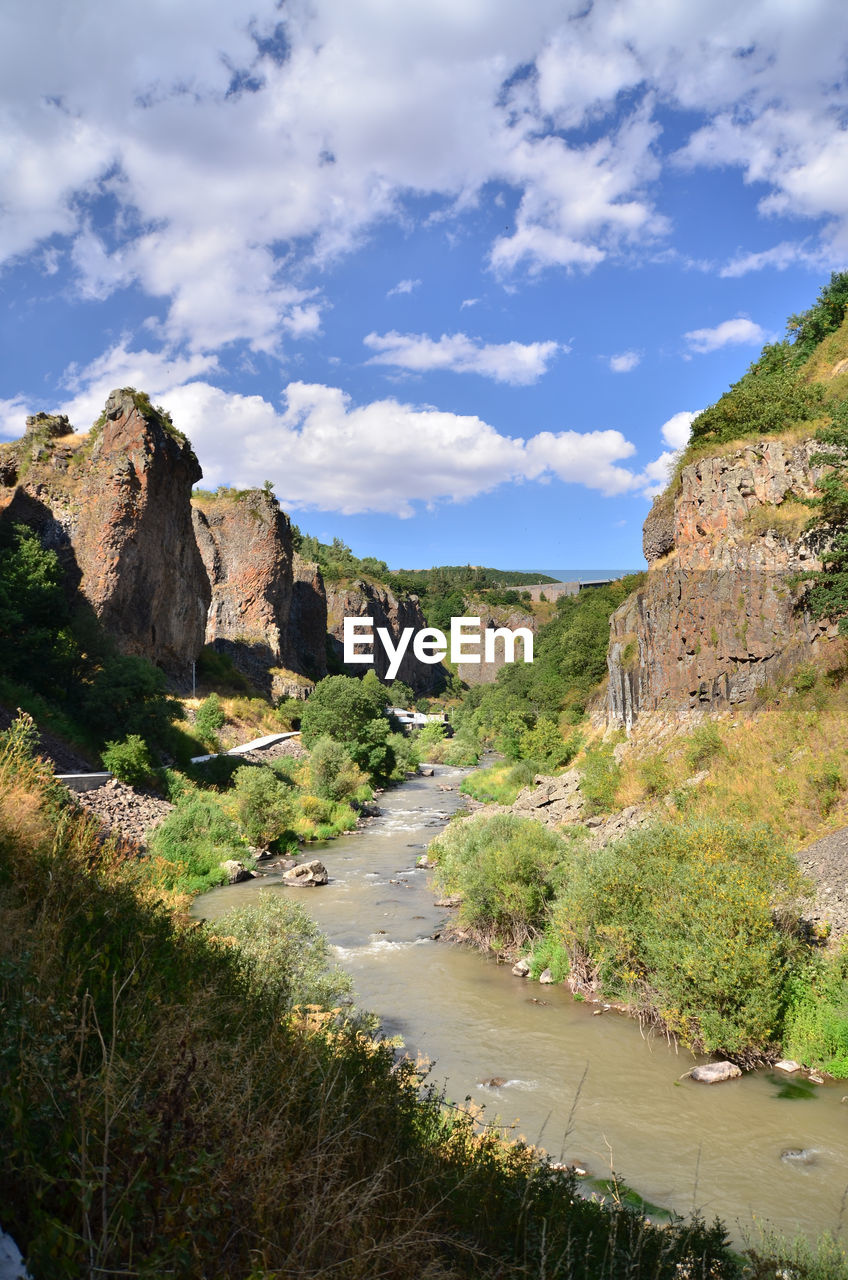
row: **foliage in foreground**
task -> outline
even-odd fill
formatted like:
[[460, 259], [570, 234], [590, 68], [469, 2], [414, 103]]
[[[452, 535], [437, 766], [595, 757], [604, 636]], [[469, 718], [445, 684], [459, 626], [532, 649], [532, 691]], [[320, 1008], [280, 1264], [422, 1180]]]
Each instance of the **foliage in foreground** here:
[[461, 1280], [466, 1277], [566, 1280], [667, 1280], [686, 1274], [696, 1280], [729, 1280], [739, 1274], [721, 1227], [692, 1223], [659, 1230], [630, 1210], [575, 1199], [573, 1180], [534, 1160], [532, 1151], [477, 1129], [470, 1115], [419, 1091], [411, 1062], [396, 1063], [391, 1050], [321, 1016], [293, 1018], [278, 987], [260, 980], [261, 962], [169, 912], [141, 889], [132, 865], [98, 843], [93, 825], [69, 808], [46, 767], [29, 756], [28, 734], [19, 725], [0, 739], [0, 987], [5, 1016], [0, 1027], [0, 1186], [5, 1226], [21, 1245], [35, 1280], [90, 1280], [107, 1273], [231, 1280], [282, 1275], [294, 1280], [337, 1274], [349, 1280]]

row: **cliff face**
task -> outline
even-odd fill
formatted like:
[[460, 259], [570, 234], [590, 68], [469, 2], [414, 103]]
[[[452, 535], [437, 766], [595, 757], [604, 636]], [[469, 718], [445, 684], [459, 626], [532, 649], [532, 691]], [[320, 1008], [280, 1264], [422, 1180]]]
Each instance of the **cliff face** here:
[[88, 435], [74, 434], [67, 419], [40, 414], [27, 420], [25, 437], [5, 450], [0, 471], [0, 509], [4, 518], [23, 521], [36, 528], [44, 544], [57, 549], [71, 585], [78, 588], [123, 652], [147, 657], [176, 675], [184, 676], [202, 646], [211, 589], [191, 530], [190, 489], [203, 473], [189, 444], [143, 397], [126, 390], [110, 394], [103, 415]]
[[295, 551], [293, 559], [293, 585], [284, 665], [316, 681], [327, 675], [327, 643], [328, 609], [324, 580], [317, 564], [303, 559]]
[[[458, 664], [457, 671], [460, 679], [470, 685], [493, 683], [505, 661], [505, 647], [502, 640], [496, 641], [494, 661], [485, 662], [484, 642], [486, 631], [490, 629], [505, 628], [513, 631], [519, 628], [527, 628], [535, 635], [538, 621], [532, 614], [502, 607], [492, 610], [473, 604], [468, 606], [468, 616], [480, 616], [479, 641], [479, 650], [468, 646], [471, 652], [478, 651], [480, 655], [480, 663], [463, 662]], [[518, 638], [515, 647], [515, 662], [523, 662], [524, 657], [523, 638]], [[577, 594], [572, 589], [558, 594]], [[470, 628], [465, 633], [470, 636], [474, 634]]]
[[685, 468], [673, 506], [665, 500], [656, 503], [645, 524], [645, 552], [652, 565], [646, 585], [627, 600], [612, 617], [609, 668], [608, 721], [624, 728], [656, 712], [683, 719], [694, 711], [714, 709], [748, 701], [766, 681], [775, 678], [834, 639], [836, 630], [814, 620], [799, 606], [805, 588], [791, 580], [799, 571], [819, 568], [817, 538], [802, 531], [810, 512], [799, 500], [814, 494], [822, 470], [812, 466], [811, 455], [822, 448], [815, 442], [787, 443], [778, 439], [756, 440], [723, 456], [704, 459]]
[[211, 601], [207, 617], [205, 640], [228, 654], [235, 665], [259, 687], [270, 686], [270, 668], [281, 665], [292, 599], [292, 542], [289, 521], [272, 495], [258, 489], [244, 492], [222, 491], [213, 496], [195, 497], [192, 504], [194, 532], [211, 586]]
[[212, 595], [206, 626], [206, 642], [227, 653], [236, 667], [269, 696], [303, 696], [313, 680], [326, 673], [326, 601], [318, 566], [302, 561], [294, 551], [290, 523], [274, 496], [261, 490], [223, 491], [213, 495], [195, 495], [192, 506], [195, 535], [211, 585]]
[[[339, 663], [342, 664], [343, 646], [343, 617], [370, 617], [374, 619], [375, 641], [374, 649], [375, 659], [373, 669], [380, 679], [385, 679], [389, 661], [384, 648], [376, 638], [376, 628], [381, 627], [388, 628], [395, 644], [404, 628], [411, 626], [415, 632], [427, 626], [416, 595], [399, 600], [387, 588], [361, 580], [347, 585], [330, 585], [327, 589], [327, 630]], [[428, 694], [435, 691], [442, 682], [444, 670], [440, 663], [430, 665], [419, 662], [414, 656], [410, 642], [395, 678], [407, 684], [418, 694]], [[368, 668], [360, 664], [345, 669], [352, 675], [362, 675]]]

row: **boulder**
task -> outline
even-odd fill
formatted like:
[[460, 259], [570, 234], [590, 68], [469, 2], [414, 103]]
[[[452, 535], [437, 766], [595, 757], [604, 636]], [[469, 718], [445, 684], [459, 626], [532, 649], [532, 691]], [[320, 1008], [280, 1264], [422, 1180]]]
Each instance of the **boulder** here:
[[555, 982], [550, 968], [546, 968], [539, 976], [539, 983], [547, 985]]
[[299, 864], [284, 873], [282, 878], [285, 883], [302, 887], [317, 885], [325, 885], [328, 881], [328, 873], [323, 863], [316, 859]]
[[528, 977], [530, 970], [530, 966], [528, 961], [524, 958], [521, 958], [512, 968], [512, 972], [515, 976], [524, 977]]
[[780, 1060], [774, 1064], [775, 1069], [790, 1074], [797, 1072], [801, 1069], [801, 1064], [794, 1060]]
[[244, 867], [243, 863], [239, 861], [230, 859], [220, 863], [220, 867], [227, 875], [227, 883], [231, 885], [245, 881], [254, 878], [254, 873]]
[[435, 901], [434, 906], [441, 908], [447, 908], [454, 909], [459, 907], [461, 903], [461, 898], [457, 895], [454, 895]]
[[717, 1062], [699, 1065], [690, 1073], [692, 1079], [698, 1082], [710, 1084], [721, 1082], [742, 1076], [742, 1070], [733, 1063], [726, 1061]]

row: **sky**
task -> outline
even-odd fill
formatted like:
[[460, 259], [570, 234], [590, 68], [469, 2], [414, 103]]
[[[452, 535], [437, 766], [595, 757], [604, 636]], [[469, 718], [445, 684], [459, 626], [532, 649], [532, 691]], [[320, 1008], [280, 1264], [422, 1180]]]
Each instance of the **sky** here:
[[698, 411], [715, 401], [848, 259], [848, 24], [837, 0], [455, 0], [4, 0], [0, 14], [0, 440], [19, 437], [28, 412], [61, 412], [86, 431], [113, 388], [132, 384], [167, 409], [195, 446], [207, 486], [273, 484], [282, 505], [303, 530], [403, 568], [466, 562], [518, 569], [548, 565], [640, 567], [642, 521]]

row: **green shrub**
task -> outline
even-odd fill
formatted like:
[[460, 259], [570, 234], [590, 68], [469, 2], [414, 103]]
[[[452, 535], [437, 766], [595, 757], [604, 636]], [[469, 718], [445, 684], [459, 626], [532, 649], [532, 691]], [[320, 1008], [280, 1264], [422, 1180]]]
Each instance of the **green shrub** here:
[[562, 940], [550, 932], [546, 932], [534, 947], [530, 963], [530, 977], [536, 981], [546, 969], [550, 969], [552, 977], [555, 983], [561, 983], [567, 978], [570, 971], [570, 961], [567, 949]]
[[193, 792], [178, 801], [176, 807], [153, 833], [149, 843], [152, 856], [141, 864], [141, 870], [164, 888], [190, 893], [197, 893], [224, 882], [226, 877], [219, 864], [230, 859], [244, 860], [247, 852], [236, 825], [224, 812], [220, 803], [209, 794]]
[[593, 749], [587, 752], [580, 770], [580, 785], [589, 815], [614, 811], [616, 804], [616, 794], [621, 781], [621, 770], [613, 755], [612, 746], [605, 745]]
[[207, 744], [213, 746], [217, 743], [217, 732], [225, 723], [226, 717], [221, 706], [218, 694], [213, 692], [199, 704], [195, 718], [195, 728], [202, 741]]
[[788, 1006], [784, 1025], [783, 1050], [808, 1065], [818, 1067], [839, 1078], [848, 1078], [848, 945], [844, 941], [841, 948], [833, 957], [818, 956], [790, 982]]
[[521, 752], [522, 758], [543, 762], [547, 768], [557, 769], [571, 762], [579, 749], [580, 739], [574, 733], [565, 741], [555, 720], [541, 716], [532, 728], [525, 729], [521, 736]]
[[708, 722], [696, 727], [689, 736], [686, 752], [686, 760], [689, 767], [692, 771], [698, 771], [707, 767], [712, 760], [724, 753], [726, 749], [717, 725]]
[[318, 796], [333, 800], [347, 800], [362, 792], [368, 780], [343, 745], [326, 736], [317, 740], [312, 747], [309, 764], [311, 789]]
[[807, 772], [807, 781], [812, 791], [818, 808], [823, 816], [827, 816], [841, 797], [846, 785], [842, 762], [834, 757], [830, 757], [818, 761]]
[[539, 769], [538, 763], [531, 760], [523, 760], [512, 764], [498, 763], [486, 769], [478, 769], [464, 779], [461, 785], [461, 791], [484, 803], [492, 803], [511, 805], [524, 787], [531, 785]]
[[448, 741], [443, 752], [443, 763], [453, 767], [472, 767], [477, 764], [480, 754], [480, 748], [474, 736], [459, 735]]
[[574, 852], [565, 884], [556, 904], [551, 930], [564, 943], [578, 966], [596, 971], [607, 994], [643, 1004], [658, 1012], [667, 1028], [693, 1046], [730, 1052], [769, 1045], [779, 1034], [784, 984], [799, 945], [774, 922], [772, 900], [790, 898], [798, 891], [800, 879], [797, 863], [767, 830], [703, 821], [645, 828], [597, 852]]
[[143, 739], [137, 735], [130, 735], [121, 742], [108, 742], [102, 754], [103, 763], [106, 769], [121, 781], [133, 787], [143, 788], [149, 786], [153, 780], [155, 766], [147, 746]]
[[314, 1004], [331, 1010], [352, 995], [352, 978], [333, 963], [331, 949], [326, 937], [300, 904], [281, 893], [262, 890], [250, 905], [237, 908], [220, 917], [207, 927], [216, 935], [236, 938], [241, 952], [251, 961], [254, 984], [258, 987], [271, 989], [275, 997], [289, 1010], [298, 1005]]
[[273, 843], [290, 827], [292, 818], [292, 792], [274, 771], [264, 766], [243, 765], [234, 773], [232, 789], [228, 794], [228, 800], [242, 830], [250, 843], [264, 849]]
[[648, 795], [662, 795], [669, 789], [670, 779], [667, 762], [662, 753], [656, 753], [645, 758], [639, 763], [638, 770], [639, 778]]
[[561, 838], [536, 822], [501, 813], [491, 818], [476, 817], [452, 824], [430, 846], [430, 856], [436, 859], [436, 881], [442, 891], [462, 897], [458, 920], [495, 949], [519, 946], [543, 929], [561, 865], [565, 846]]

